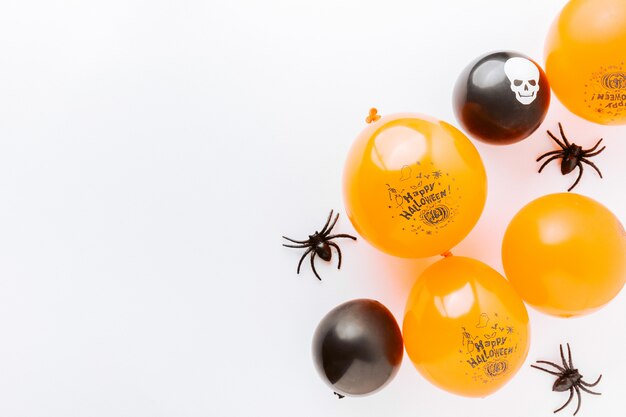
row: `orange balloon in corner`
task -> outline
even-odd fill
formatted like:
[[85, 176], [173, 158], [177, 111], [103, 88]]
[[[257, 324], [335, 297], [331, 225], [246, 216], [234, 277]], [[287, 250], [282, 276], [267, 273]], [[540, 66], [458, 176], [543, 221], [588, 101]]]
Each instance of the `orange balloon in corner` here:
[[480, 157], [475, 147], [464, 134], [450, 124], [419, 114], [405, 113], [379, 117], [373, 108], [367, 119], [370, 124], [357, 138], [353, 144], [346, 161], [343, 180], [344, 196], [347, 214], [359, 234], [375, 247], [391, 255], [407, 258], [420, 258], [444, 253], [461, 241], [475, 225], [484, 207], [487, 190], [486, 173]]
[[572, 112], [592, 122], [609, 125], [626, 123], [626, 0], [571, 0], [563, 9], [551, 27], [545, 43], [546, 74], [553, 90], [561, 102]]
[[521, 209], [511, 221], [505, 233], [502, 248], [502, 257], [505, 274], [522, 298], [536, 309], [548, 314], [565, 317], [587, 314], [599, 309], [617, 295], [626, 282], [626, 236], [623, 227], [617, 218], [605, 207], [591, 198], [571, 193], [557, 193], [538, 198]]
[[484, 397], [496, 391], [508, 382], [522, 366], [528, 353], [530, 332], [528, 315], [522, 300], [502, 275], [485, 264], [470, 258], [449, 256], [428, 267], [417, 280], [407, 302], [403, 326], [403, 336], [407, 353], [419, 372], [433, 384], [447, 391], [460, 395], [472, 397]]

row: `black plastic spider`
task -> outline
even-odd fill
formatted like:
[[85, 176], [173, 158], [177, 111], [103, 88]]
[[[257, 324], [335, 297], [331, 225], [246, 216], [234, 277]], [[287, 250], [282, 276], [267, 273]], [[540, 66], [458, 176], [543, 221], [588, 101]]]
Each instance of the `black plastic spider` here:
[[559, 370], [558, 372], [548, 370], [535, 365], [530, 365], [532, 367], [554, 375], [558, 377], [553, 386], [552, 390], [560, 392], [570, 390], [570, 395], [566, 403], [555, 411], [554, 409], [554, 413], [558, 412], [565, 408], [572, 400], [575, 390], [577, 395], [578, 403], [577, 407], [573, 415], [576, 415], [580, 408], [581, 402], [581, 396], [580, 391], [581, 389], [586, 392], [595, 395], [601, 395], [601, 393], [594, 392], [584, 387], [593, 387], [597, 385], [602, 377], [601, 374], [594, 383], [588, 383], [582, 380], [582, 375], [579, 374], [578, 370], [573, 367], [570, 347], [567, 343], [569, 365], [565, 359], [562, 346], [560, 344], [560, 351], [563, 367], [551, 362], [545, 361], [535, 361], [538, 363], [548, 364]]
[[549, 159], [545, 161], [538, 171], [540, 173], [548, 163], [555, 159], [562, 158], [561, 169], [562, 176], [572, 172], [577, 166], [579, 169], [579, 174], [575, 182], [567, 191], [571, 191], [578, 183], [583, 173], [582, 161], [594, 168], [602, 179], [602, 174], [595, 164], [586, 158], [595, 156], [602, 152], [606, 146], [595, 152], [594, 151], [604, 139], [600, 139], [591, 149], [586, 150], [574, 143], [570, 144], [564, 133], [561, 123], [558, 123], [560, 133], [564, 143], [557, 138], [549, 131], [546, 133], [563, 149], [548, 152], [537, 158], [537, 162], [546, 157], [552, 155]]
[[291, 248], [308, 248], [305, 252], [298, 263], [297, 272], [299, 274], [301, 265], [307, 254], [311, 253], [310, 260], [312, 269], [317, 278], [321, 279], [315, 268], [314, 261], [316, 254], [322, 259], [326, 261], [330, 261], [332, 257], [331, 246], [337, 250], [338, 256], [338, 269], [340, 269], [342, 257], [340, 249], [338, 245], [330, 240], [336, 238], [348, 238], [356, 240], [356, 237], [346, 234], [329, 235], [338, 220], [339, 214], [338, 212], [331, 225], [330, 223], [333, 213], [332, 209], [328, 218], [321, 232], [315, 231], [314, 235], [309, 235], [309, 239], [305, 241], [299, 241], [283, 236], [282, 237], [287, 240], [299, 244], [295, 245], [282, 244], [283, 246]]

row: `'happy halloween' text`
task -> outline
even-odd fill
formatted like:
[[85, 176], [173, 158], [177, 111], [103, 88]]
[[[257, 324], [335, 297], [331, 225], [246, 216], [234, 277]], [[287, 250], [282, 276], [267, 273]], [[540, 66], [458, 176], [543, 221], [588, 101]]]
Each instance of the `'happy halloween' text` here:
[[410, 204], [406, 208], [400, 215], [409, 221], [412, 218], [413, 214], [420, 211], [423, 206], [436, 202], [447, 196], [447, 191], [445, 190], [433, 193], [435, 183], [425, 185], [421, 190], [409, 192], [402, 196], [405, 201]]
[[514, 352], [514, 347], [500, 347], [505, 344], [507, 337], [499, 337], [493, 340], [487, 341], [480, 340], [475, 346], [478, 351], [478, 354], [471, 357], [467, 362], [472, 368], [488, 361], [488, 359], [502, 357], [510, 354]]

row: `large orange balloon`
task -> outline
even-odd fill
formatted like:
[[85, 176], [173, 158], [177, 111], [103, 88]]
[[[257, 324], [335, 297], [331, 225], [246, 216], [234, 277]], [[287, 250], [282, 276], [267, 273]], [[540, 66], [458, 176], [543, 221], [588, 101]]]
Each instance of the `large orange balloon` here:
[[551, 87], [559, 99], [570, 111], [588, 120], [602, 124], [626, 124], [626, 0], [572, 0], [563, 9], [551, 28], [545, 45], [546, 71]]
[[529, 347], [529, 318], [524, 304], [508, 282], [497, 271], [478, 261], [463, 257], [449, 256], [427, 268], [415, 283], [407, 303], [403, 326], [403, 336], [407, 352], [419, 372], [432, 383], [450, 392], [471, 397], [484, 397], [496, 391], [514, 376], [525, 360]]
[[450, 124], [417, 114], [397, 114], [384, 117], [368, 126], [355, 141], [349, 153], [344, 170], [344, 197], [348, 216], [359, 233], [374, 246], [391, 255], [408, 258], [427, 257], [445, 252], [462, 240], [477, 222], [485, 203], [487, 188], [485, 171], [478, 152], [466, 136]]
[[626, 237], [619, 221], [608, 209], [594, 200], [577, 194], [559, 193], [545, 196], [533, 201], [520, 210], [510, 223], [503, 238], [502, 259], [506, 276], [525, 301], [545, 313], [565, 317], [585, 314], [595, 311], [607, 303], [617, 295], [626, 281]]

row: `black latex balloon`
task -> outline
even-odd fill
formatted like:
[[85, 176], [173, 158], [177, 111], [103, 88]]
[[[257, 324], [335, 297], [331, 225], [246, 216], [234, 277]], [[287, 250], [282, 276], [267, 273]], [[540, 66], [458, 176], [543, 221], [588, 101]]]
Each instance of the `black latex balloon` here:
[[337, 394], [355, 396], [369, 394], [383, 387], [394, 377], [402, 361], [403, 343], [401, 332], [395, 319], [388, 309], [377, 301], [366, 299], [357, 299], [340, 305], [329, 312], [318, 325], [313, 338], [313, 356], [316, 367], [321, 376]]
[[533, 61], [525, 55], [514, 52], [503, 51], [490, 53], [479, 58], [468, 65], [460, 75], [454, 88], [453, 107], [457, 118], [465, 130], [472, 136], [487, 143], [500, 145], [515, 143], [529, 136], [540, 126], [547, 112], [550, 101], [550, 88], [544, 71]]

